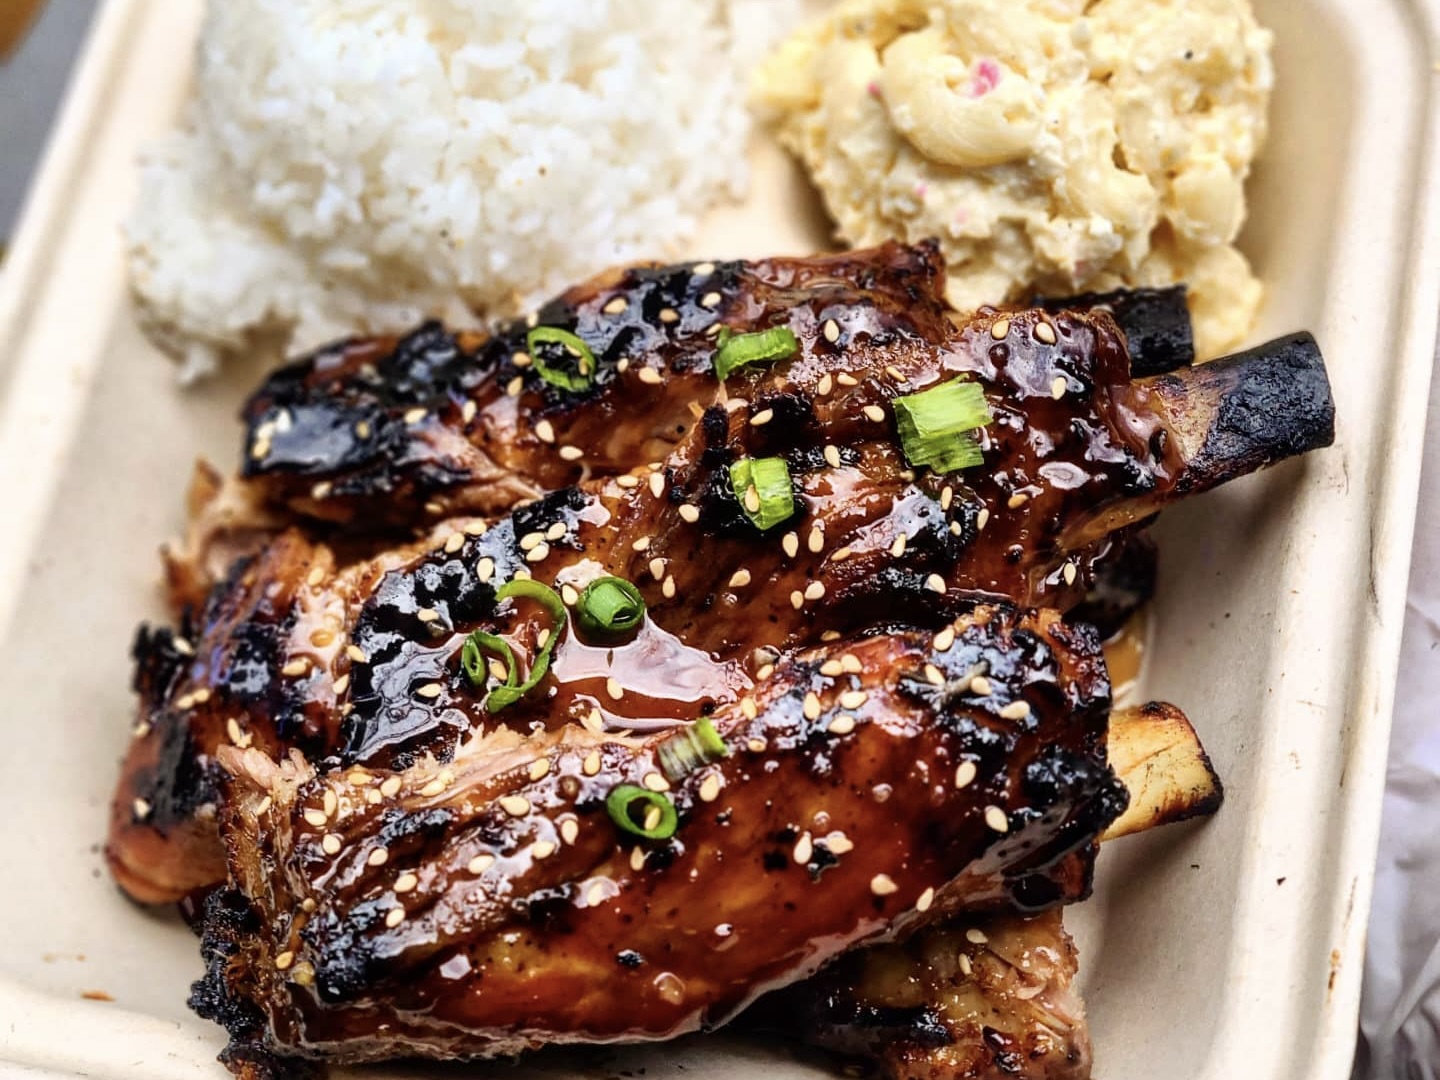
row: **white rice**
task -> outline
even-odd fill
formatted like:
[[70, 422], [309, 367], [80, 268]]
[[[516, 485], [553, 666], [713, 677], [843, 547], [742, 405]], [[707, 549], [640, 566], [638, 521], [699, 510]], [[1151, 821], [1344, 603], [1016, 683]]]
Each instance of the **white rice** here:
[[518, 310], [613, 263], [673, 255], [709, 204], [743, 193], [748, 120], [743, 107], [743, 70], [792, 19], [787, 5], [754, 0], [210, 0], [200, 43], [196, 91], [185, 126], [145, 157], [139, 201], [126, 225], [131, 281], [146, 328], [195, 374], [210, 370], [224, 354], [266, 342], [297, 350], [349, 333], [400, 329], [431, 313], [457, 321]]

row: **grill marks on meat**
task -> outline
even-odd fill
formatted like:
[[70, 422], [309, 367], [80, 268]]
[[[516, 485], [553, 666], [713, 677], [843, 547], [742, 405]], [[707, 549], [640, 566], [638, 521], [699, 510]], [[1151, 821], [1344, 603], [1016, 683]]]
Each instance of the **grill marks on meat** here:
[[[853, 943], [945, 913], [1016, 903], [1034, 878], [1049, 880], [1056, 899], [1076, 899], [1086, 891], [1094, 835], [1125, 806], [1125, 791], [1103, 762], [1108, 689], [1096, 639], [1051, 615], [1023, 615], [1007, 607], [981, 607], [957, 624], [954, 644], [939, 652], [929, 633], [911, 632], [838, 642], [784, 661], [753, 691], [754, 707], [722, 705], [712, 718], [730, 753], [668, 783], [681, 825], [668, 841], [639, 841], [618, 831], [602, 805], [615, 783], [664, 784], [658, 746], [667, 736], [607, 738], [574, 727], [530, 740], [502, 731], [467, 744], [449, 764], [427, 760], [402, 773], [350, 768], [319, 774], [299, 759], [279, 766], [257, 751], [223, 751], [237, 775], [225, 812], [231, 880], [259, 918], [212, 920], [231, 945], [210, 948], [209, 1001], [223, 987], [241, 1039], [255, 1039], [254, 1012], [264, 1015], [270, 1048], [355, 1061], [405, 1051], [436, 1056], [505, 1054], [544, 1042], [661, 1038], [723, 1021], [764, 989], [794, 980]], [[850, 673], [826, 675], [828, 661], [853, 656]], [[977, 671], [990, 671], [991, 693], [972, 692]], [[974, 778], [957, 786], [957, 769], [967, 762]]]
[[[269, 499], [311, 517], [404, 525], [453, 513], [492, 513], [590, 475], [617, 473], [663, 458], [696, 422], [691, 405], [710, 403], [717, 393], [712, 364], [718, 330], [726, 326], [745, 331], [789, 325], [808, 352], [825, 343], [820, 328], [832, 318], [841, 329], [841, 341], [878, 368], [918, 351], [933, 352], [953, 335], [939, 291], [942, 262], [933, 243], [907, 247], [893, 243], [868, 251], [810, 258], [636, 267], [612, 271], [566, 292], [537, 311], [537, 325], [573, 331], [591, 348], [598, 363], [591, 390], [579, 394], [546, 384], [526, 348], [530, 319], [503, 324], [491, 335], [450, 333], [433, 322], [402, 338], [357, 339], [318, 351], [271, 376], [245, 409], [248, 432], [244, 474], [259, 484]], [[563, 445], [583, 449], [583, 465], [560, 454]]]

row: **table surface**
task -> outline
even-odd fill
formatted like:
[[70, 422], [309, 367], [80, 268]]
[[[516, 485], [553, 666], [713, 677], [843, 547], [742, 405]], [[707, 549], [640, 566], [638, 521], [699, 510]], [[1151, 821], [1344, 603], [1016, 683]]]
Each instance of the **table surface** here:
[[[1440, 378], [1432, 389], [1429, 429], [1391, 751], [1386, 806], [1371, 923], [1362, 1024], [1363, 1038], [1355, 1076], [1372, 1080], [1440, 1080], [1440, 907], [1431, 900], [1440, 890], [1440, 831], [1433, 828], [1430, 811], [1440, 799], [1440, 682]], [[16, 53], [0, 69], [0, 244], [9, 236], [21, 212], [29, 179], [41, 152], [97, 0], [50, 0]]]

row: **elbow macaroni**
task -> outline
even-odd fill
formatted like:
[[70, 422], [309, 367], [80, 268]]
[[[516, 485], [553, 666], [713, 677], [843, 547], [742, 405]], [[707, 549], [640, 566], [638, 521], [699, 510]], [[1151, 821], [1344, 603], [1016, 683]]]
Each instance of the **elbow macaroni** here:
[[775, 117], [780, 138], [807, 166], [844, 238], [859, 246], [891, 238], [940, 237], [950, 268], [949, 299], [960, 310], [1045, 293], [1189, 281], [1199, 349], [1210, 355], [1233, 345], [1250, 330], [1260, 299], [1260, 285], [1233, 243], [1244, 218], [1243, 182], [1263, 141], [1271, 81], [1270, 34], [1257, 25], [1247, 0], [846, 0], [794, 38], [757, 73], [755, 96]]

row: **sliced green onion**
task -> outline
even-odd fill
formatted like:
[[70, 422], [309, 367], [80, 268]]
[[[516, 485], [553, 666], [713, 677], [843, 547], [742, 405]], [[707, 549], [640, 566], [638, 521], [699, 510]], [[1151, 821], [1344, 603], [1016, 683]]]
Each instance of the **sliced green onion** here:
[[509, 644], [502, 637], [477, 629], [469, 635], [463, 645], [461, 655], [462, 669], [471, 684], [478, 687], [486, 685], [489, 673], [484, 652], [497, 653], [506, 664], [507, 672], [503, 685], [507, 687], [517, 686], [518, 677], [516, 657]]
[[[572, 392], [581, 392], [592, 388], [597, 364], [593, 352], [583, 340], [573, 333], [556, 327], [539, 326], [532, 329], [526, 334], [526, 345], [536, 371], [547, 383]], [[543, 344], [553, 344], [561, 346], [576, 362], [575, 370], [571, 371], [550, 365], [537, 347]]]
[[646, 608], [643, 598], [634, 584], [619, 577], [609, 576], [595, 579], [582, 591], [576, 606], [576, 618], [581, 627], [592, 634], [612, 636], [628, 634], [638, 629], [644, 619]]
[[913, 395], [894, 399], [895, 416], [905, 458], [914, 467], [929, 467], [938, 472], [950, 472], [982, 464], [984, 458], [974, 431], [992, 421], [982, 387], [974, 381], [957, 379]]
[[709, 719], [702, 717], [693, 724], [685, 727], [659, 745], [657, 752], [662, 771], [670, 781], [676, 782], [700, 766], [727, 756], [728, 750]]
[[536, 655], [526, 680], [518, 685], [506, 684], [491, 690], [484, 702], [488, 711], [498, 711], [520, 700], [537, 686], [547, 673], [552, 653], [567, 620], [567, 612], [561, 597], [550, 588], [532, 579], [512, 579], [496, 590], [496, 601], [517, 597], [534, 600], [542, 604], [553, 618], [554, 624], [545, 644]]
[[795, 511], [790, 474], [785, 460], [778, 457], [765, 458], [743, 458], [731, 464], [729, 468], [732, 490], [747, 517], [761, 531], [767, 530], [791, 517]]
[[[678, 825], [678, 813], [672, 801], [664, 795], [633, 784], [619, 784], [608, 794], [605, 806], [610, 817], [621, 830], [644, 839], [661, 840], [673, 836]], [[641, 807], [641, 815], [637, 821], [636, 809]]]
[[787, 327], [775, 327], [764, 331], [723, 336], [713, 361], [715, 375], [722, 381], [737, 369], [745, 365], [774, 362], [788, 358], [799, 351], [799, 342], [794, 333]]

